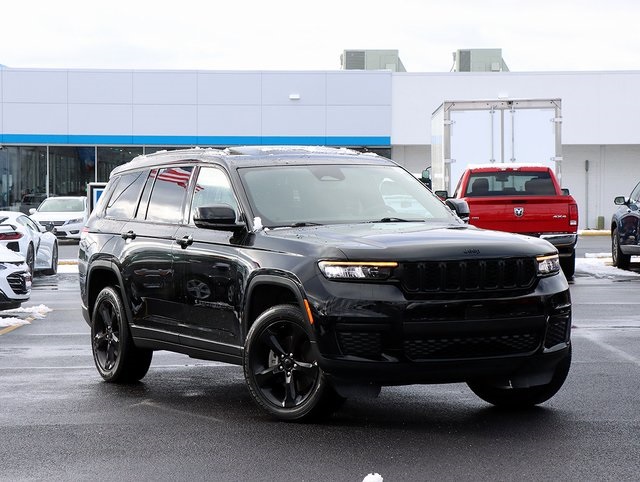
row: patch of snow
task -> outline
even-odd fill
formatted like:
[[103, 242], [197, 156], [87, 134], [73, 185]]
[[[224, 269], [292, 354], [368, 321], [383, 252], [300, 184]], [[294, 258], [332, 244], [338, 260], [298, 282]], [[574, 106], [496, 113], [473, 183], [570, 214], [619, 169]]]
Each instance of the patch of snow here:
[[612, 262], [610, 257], [594, 257], [585, 255], [585, 258], [576, 258], [575, 274], [579, 276], [580, 275], [589, 276], [601, 279], [632, 278], [640, 277], [640, 274], [632, 271], [622, 270], [611, 265]]
[[[19, 326], [29, 324], [32, 320], [45, 318], [46, 314], [52, 311], [52, 309], [44, 305], [37, 305], [39, 306], [21, 307], [10, 310], [5, 310], [0, 313], [0, 328], [12, 326]], [[26, 315], [25, 318], [20, 318], [12, 315]], [[4, 315], [8, 315], [8, 317], [4, 317]]]
[[383, 482], [383, 478], [380, 474], [376, 473], [369, 473], [363, 480], [362, 482]]
[[11, 317], [9, 318], [0, 317], [0, 328], [3, 328], [11, 326], [17, 326], [29, 324], [31, 323], [27, 320], [16, 318]]
[[44, 318], [46, 314], [52, 311], [52, 309], [46, 306], [41, 304], [42, 305], [27, 307], [21, 307], [13, 310], [9, 310], [6, 312], [13, 313], [25, 313], [39, 319]]

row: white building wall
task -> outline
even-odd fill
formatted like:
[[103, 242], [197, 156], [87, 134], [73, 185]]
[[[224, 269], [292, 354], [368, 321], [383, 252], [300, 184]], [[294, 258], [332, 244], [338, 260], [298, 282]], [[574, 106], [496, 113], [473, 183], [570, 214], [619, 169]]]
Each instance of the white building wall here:
[[144, 144], [189, 144], [303, 143], [386, 146], [391, 143], [391, 91], [392, 75], [390, 71], [246, 72], [58, 70], [44, 69], [4, 69], [0, 70], [1, 141], [17, 144]]
[[563, 125], [562, 140], [564, 145], [589, 145], [640, 144], [640, 129], [636, 129], [640, 123], [640, 71], [622, 72], [520, 73], [514, 72], [484, 73], [394, 73], [393, 80], [392, 145], [419, 145], [430, 144], [431, 134], [431, 115], [444, 101], [497, 99], [500, 95], [513, 99], [527, 99], [560, 98], [562, 102]]

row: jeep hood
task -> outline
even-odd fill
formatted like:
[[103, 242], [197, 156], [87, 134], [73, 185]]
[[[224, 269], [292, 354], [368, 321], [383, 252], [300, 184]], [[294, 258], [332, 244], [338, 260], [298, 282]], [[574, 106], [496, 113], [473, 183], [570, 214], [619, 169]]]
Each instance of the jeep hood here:
[[531, 256], [543, 255], [555, 252], [555, 248], [548, 242], [532, 237], [479, 229], [468, 225], [456, 225], [412, 222], [410, 223], [380, 223], [328, 225], [293, 228], [281, 228], [263, 232], [267, 237], [288, 240], [294, 244], [315, 245], [321, 251], [326, 252], [326, 248], [335, 248], [342, 252], [347, 259], [363, 259], [368, 258], [376, 260], [387, 259], [419, 260], [485, 258]]

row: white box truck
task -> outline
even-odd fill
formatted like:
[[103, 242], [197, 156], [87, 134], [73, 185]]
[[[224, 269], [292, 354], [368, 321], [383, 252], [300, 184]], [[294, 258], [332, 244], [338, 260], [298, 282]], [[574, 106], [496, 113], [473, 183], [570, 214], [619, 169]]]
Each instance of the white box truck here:
[[555, 99], [484, 100], [444, 101], [432, 115], [431, 168], [422, 175], [430, 178], [432, 189], [452, 193], [466, 167], [471, 164], [518, 163], [542, 164], [552, 168], [561, 182], [561, 163], [562, 159], [561, 130], [562, 119], [560, 99]]

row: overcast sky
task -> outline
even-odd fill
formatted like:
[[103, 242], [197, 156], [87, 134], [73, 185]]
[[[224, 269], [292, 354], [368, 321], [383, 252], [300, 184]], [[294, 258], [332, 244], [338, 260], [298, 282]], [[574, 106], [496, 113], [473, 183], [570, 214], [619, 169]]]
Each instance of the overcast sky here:
[[511, 71], [640, 70], [640, 0], [539, 0], [535, 1], [473, 0], [332, 0], [310, 1], [274, 0], [129, 0], [85, 1], [67, 0], [17, 0], [2, 2], [0, 9], [0, 65], [18, 68], [196, 69], [201, 70], [336, 70], [340, 68], [340, 54], [346, 49], [397, 49], [408, 72], [449, 72], [453, 66], [452, 51], [469, 48], [500, 48]]

